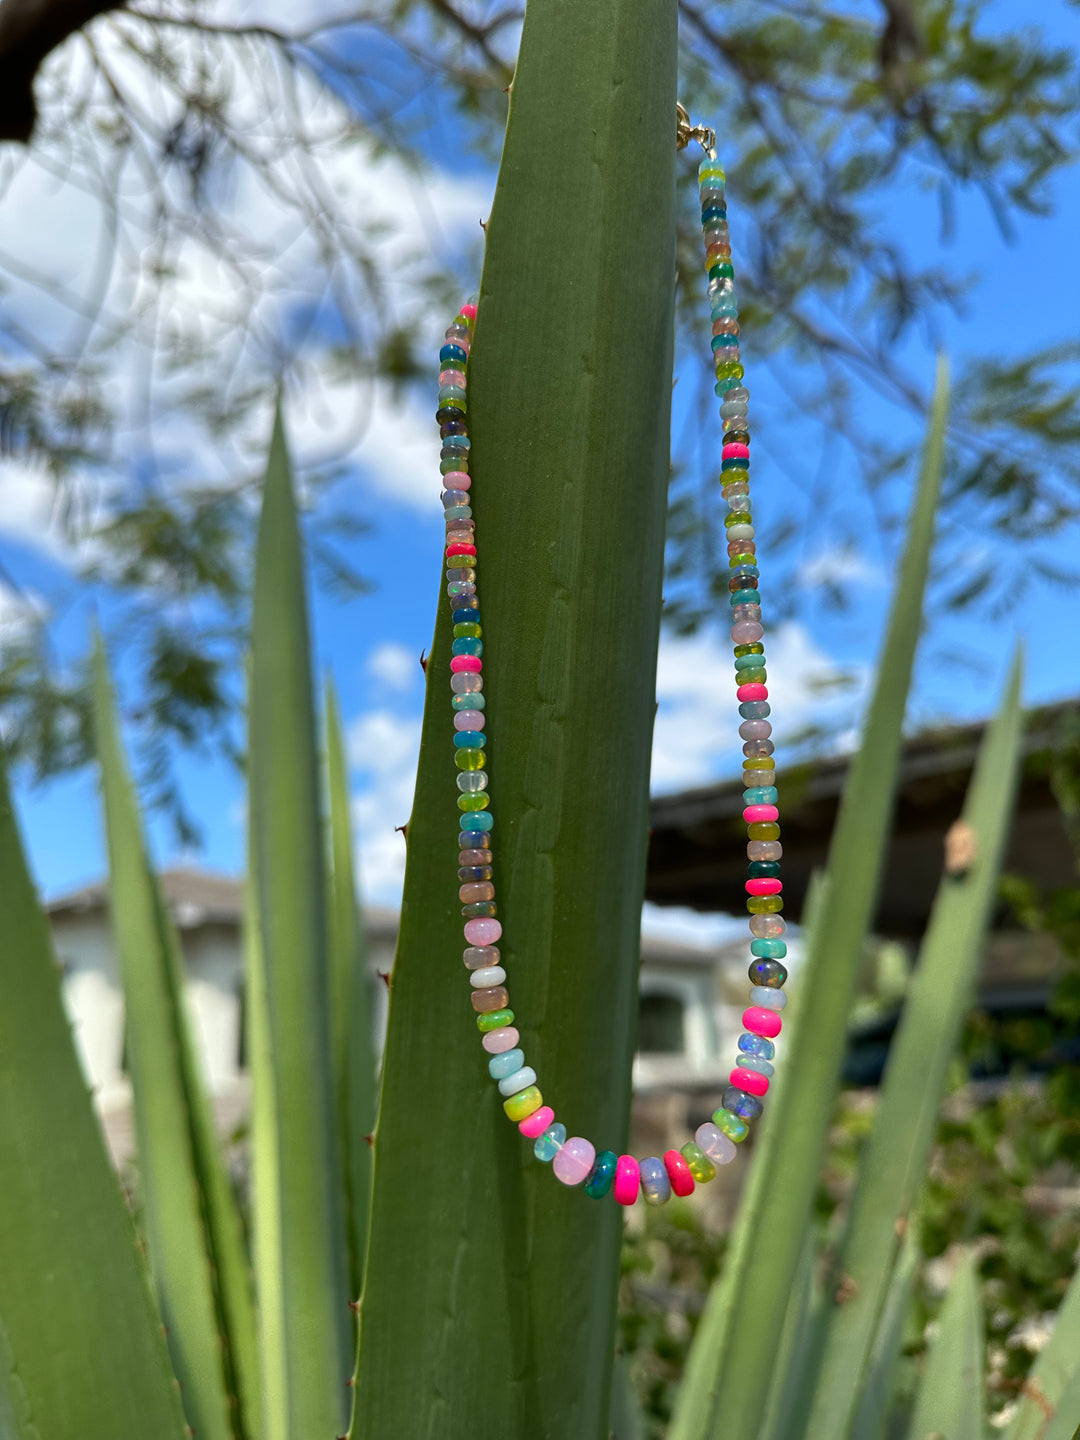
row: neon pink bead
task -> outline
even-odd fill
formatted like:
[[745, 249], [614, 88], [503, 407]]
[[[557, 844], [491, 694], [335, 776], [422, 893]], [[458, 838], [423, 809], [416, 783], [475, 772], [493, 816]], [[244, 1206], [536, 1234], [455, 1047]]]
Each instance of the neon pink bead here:
[[736, 1067], [730, 1074], [729, 1078], [732, 1085], [757, 1096], [765, 1095], [769, 1087], [769, 1079], [763, 1074], [753, 1071], [746, 1070]]
[[457, 472], [451, 471], [442, 476], [442, 480], [445, 489], [468, 490], [471, 485], [471, 476], [466, 472]]
[[751, 895], [769, 895], [781, 893], [783, 888], [782, 882], [776, 878], [756, 878], [745, 881], [746, 892]]
[[742, 685], [737, 688], [737, 698], [740, 702], [747, 701], [759, 701], [768, 699], [768, 690], [766, 684], [753, 682]]
[[502, 1054], [516, 1047], [520, 1038], [518, 1029], [513, 1026], [504, 1026], [488, 1032], [482, 1036], [482, 1047], [490, 1054]]
[[755, 1006], [751, 1006], [743, 1012], [742, 1021], [744, 1028], [755, 1034], [771, 1039], [780, 1033], [782, 1026], [782, 1019], [778, 1012]]
[[479, 672], [483, 669], [482, 662], [478, 656], [452, 656], [450, 667], [453, 673], [470, 672]]
[[741, 443], [730, 443], [724, 445], [722, 449], [722, 459], [737, 458], [749, 458], [750, 453], [748, 445]]
[[542, 1106], [531, 1115], [519, 1123], [519, 1132], [528, 1139], [535, 1139], [545, 1131], [554, 1119], [554, 1110], [549, 1106]]
[[446, 554], [448, 558], [457, 555], [468, 555], [475, 556], [477, 552], [475, 544], [463, 542], [452, 542], [446, 546]]
[[613, 1188], [613, 1195], [616, 1202], [624, 1206], [632, 1206], [636, 1201], [640, 1188], [640, 1173], [638, 1163], [631, 1155], [621, 1155], [618, 1160]]
[[[463, 932], [467, 941], [472, 945], [481, 946], [493, 944], [502, 936], [502, 927], [499, 921], [493, 918], [479, 918], [467, 921]], [[769, 1014], [773, 1012], [762, 1012]]]
[[678, 1150], [670, 1149], [663, 1157], [664, 1162], [671, 1184], [672, 1189], [676, 1196], [685, 1197], [692, 1193], [695, 1188], [695, 1181], [685, 1159]]
[[[746, 806], [742, 813], [743, 820], [749, 824], [753, 823], [774, 822], [779, 819], [779, 812], [777, 806], [759, 804]], [[470, 657], [454, 657], [458, 658], [472, 658]]]
[[461, 308], [460, 313], [470, 320], [475, 320], [477, 309], [476, 305], [469, 303], [465, 303]]

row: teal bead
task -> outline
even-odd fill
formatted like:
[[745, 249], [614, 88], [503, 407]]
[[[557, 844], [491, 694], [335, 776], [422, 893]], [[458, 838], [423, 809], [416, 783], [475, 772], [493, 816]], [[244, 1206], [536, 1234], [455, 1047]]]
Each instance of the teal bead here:
[[[470, 830], [477, 831], [491, 831], [494, 826], [494, 819], [490, 811], [478, 811], [469, 813], [467, 817]], [[462, 818], [460, 814], [456, 818], [460, 822]]]
[[495, 1080], [501, 1080], [521, 1069], [524, 1064], [524, 1053], [522, 1049], [516, 1048], [501, 1054], [497, 1055], [490, 1060], [488, 1067], [491, 1078]]
[[747, 669], [753, 669], [762, 667], [765, 663], [763, 653], [736, 656], [734, 660], [734, 664], [736, 671]]
[[455, 694], [452, 698], [452, 707], [455, 711], [475, 709], [482, 710], [486, 707], [486, 699], [482, 692], [470, 692], [463, 694]]
[[613, 1184], [618, 1158], [614, 1152], [605, 1149], [597, 1155], [592, 1168], [583, 1185], [584, 1193], [592, 1198], [600, 1199], [607, 1195]]
[[481, 656], [483, 652], [483, 641], [473, 637], [454, 639], [452, 646], [452, 655], [464, 655]]
[[543, 1134], [537, 1138], [534, 1144], [534, 1154], [540, 1161], [551, 1162], [562, 1147], [566, 1139], [566, 1126], [560, 1122], [553, 1122]]
[[787, 954], [787, 945], [783, 941], [771, 939], [755, 939], [751, 944], [751, 954], [763, 958], [784, 958]]
[[472, 508], [468, 505], [447, 506], [444, 511], [445, 518], [449, 520], [456, 519], [464, 519], [472, 516]]
[[773, 1065], [766, 1060], [756, 1056], [741, 1055], [738, 1060], [739, 1067], [746, 1070], [761, 1074], [770, 1078], [775, 1074]]
[[777, 862], [755, 861], [749, 863], [747, 869], [748, 878], [780, 878], [782, 872], [781, 865]]
[[484, 732], [466, 731], [459, 731], [454, 734], [454, 748], [471, 748], [482, 749], [486, 741], [486, 736]]
[[743, 799], [744, 805], [752, 805], [761, 804], [776, 805], [778, 800], [778, 792], [776, 787], [771, 786], [750, 787], [743, 792]]
[[739, 605], [745, 605], [749, 604], [756, 605], [761, 605], [761, 596], [759, 590], [744, 590], [742, 591], [732, 592], [730, 598], [732, 607]]

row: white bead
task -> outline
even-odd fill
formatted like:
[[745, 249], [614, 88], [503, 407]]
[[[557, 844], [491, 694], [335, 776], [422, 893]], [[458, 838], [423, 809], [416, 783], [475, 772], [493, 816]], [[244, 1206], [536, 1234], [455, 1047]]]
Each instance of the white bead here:
[[506, 970], [500, 966], [491, 966], [474, 970], [470, 975], [470, 985], [475, 988], [485, 988], [501, 985], [506, 979]]
[[751, 1005], [776, 1011], [782, 1011], [787, 1005], [787, 996], [785, 992], [771, 987], [756, 986], [751, 988], [750, 997]]
[[755, 535], [755, 530], [753, 526], [748, 524], [739, 524], [726, 527], [726, 535], [729, 540], [747, 540], [752, 539]]
[[699, 1147], [714, 1164], [721, 1165], [729, 1163], [734, 1159], [736, 1152], [736, 1144], [714, 1124], [709, 1121], [698, 1127], [695, 1133], [695, 1140]]
[[503, 1097], [510, 1097], [536, 1083], [537, 1076], [535, 1070], [528, 1066], [524, 1067], [498, 1082], [498, 1088]]

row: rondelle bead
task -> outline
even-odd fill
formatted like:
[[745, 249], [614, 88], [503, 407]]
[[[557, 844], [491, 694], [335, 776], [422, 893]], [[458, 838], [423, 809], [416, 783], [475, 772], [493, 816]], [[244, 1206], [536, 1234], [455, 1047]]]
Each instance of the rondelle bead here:
[[454, 761], [456, 767], [463, 770], [473, 770], [486, 768], [486, 754], [483, 750], [472, 748], [461, 748], [455, 750]]
[[506, 978], [506, 971], [499, 965], [481, 968], [471, 973], [470, 977], [470, 983], [473, 988], [480, 989], [488, 988], [502, 985]]
[[481, 833], [492, 830], [494, 826], [494, 818], [489, 811], [472, 813], [465, 817], [459, 817], [463, 823], [467, 823], [473, 831]]
[[453, 720], [455, 731], [462, 732], [481, 731], [483, 726], [485, 717], [479, 709], [463, 709], [454, 714]]
[[777, 895], [749, 897], [746, 903], [747, 910], [752, 914], [770, 914], [780, 912], [783, 908], [783, 901], [781, 896]]
[[514, 1096], [535, 1085], [537, 1078], [535, 1070], [529, 1066], [524, 1066], [515, 1072], [498, 1081], [498, 1089], [503, 1096]]
[[477, 1015], [477, 1027], [482, 1032], [494, 1031], [506, 1027], [510, 1027], [515, 1017], [511, 1008], [504, 1009]]
[[459, 900], [465, 903], [476, 901], [492, 900], [495, 895], [494, 885], [489, 881], [481, 881], [462, 884], [459, 888]]
[[466, 919], [493, 917], [497, 912], [497, 905], [493, 902], [474, 902], [461, 906], [461, 914]]
[[641, 1194], [647, 1203], [654, 1206], [666, 1203], [671, 1197], [671, 1185], [666, 1168], [658, 1157], [647, 1157], [639, 1162]]
[[488, 1064], [489, 1074], [493, 1080], [501, 1080], [521, 1069], [524, 1063], [524, 1051], [518, 1047], [492, 1057]]
[[770, 959], [781, 959], [787, 955], [787, 946], [785, 942], [778, 940], [762, 939], [751, 941], [751, 953], [755, 956]]
[[519, 1132], [526, 1138], [535, 1139], [541, 1135], [551, 1124], [554, 1119], [554, 1112], [551, 1107], [546, 1105], [541, 1107], [531, 1115], [519, 1123]]
[[780, 1016], [776, 1011], [759, 1006], [752, 1006], [743, 1011], [742, 1022], [747, 1031], [772, 1039], [780, 1033], [782, 1028], [782, 1021]]
[[695, 1141], [710, 1162], [718, 1166], [730, 1163], [737, 1153], [735, 1141], [714, 1123], [705, 1122], [695, 1130]]
[[502, 936], [502, 925], [497, 919], [481, 918], [468, 921], [464, 927], [464, 935], [471, 945], [480, 946], [492, 945]]
[[508, 992], [504, 986], [496, 986], [474, 990], [470, 997], [474, 1011], [481, 1014], [505, 1009], [508, 1004]]
[[743, 808], [742, 819], [748, 824], [776, 822], [779, 818], [779, 809], [773, 805], [750, 805]]
[[605, 1150], [597, 1154], [592, 1167], [583, 1184], [584, 1193], [591, 1198], [600, 1199], [606, 1196], [611, 1189], [614, 1181], [618, 1158], [615, 1152]]
[[748, 1121], [757, 1118], [762, 1112], [764, 1108], [761, 1101], [755, 1096], [739, 1087], [729, 1085], [722, 1095], [722, 1107], [734, 1115]]
[[[728, 1139], [736, 1144], [742, 1143], [749, 1133], [749, 1125], [746, 1119], [721, 1106], [713, 1114], [712, 1119], [714, 1124]], [[709, 1150], [710, 1158], [714, 1158]]]
[[[767, 701], [769, 692], [766, 685], [759, 683], [747, 683], [737, 687], [737, 699], [741, 702], [754, 702]], [[758, 591], [752, 591], [748, 592], [757, 595]], [[751, 603], [759, 603], [759, 598]], [[469, 643], [467, 642], [454, 642], [459, 643]]]
[[779, 960], [770, 958], [755, 958], [750, 965], [748, 971], [748, 976], [755, 988], [765, 987], [779, 989], [784, 985], [789, 973]]
[[686, 1160], [679, 1150], [671, 1149], [664, 1153], [663, 1160], [672, 1190], [677, 1197], [689, 1196], [695, 1189], [695, 1180]]
[[575, 1186], [581, 1184], [586, 1178], [591, 1170], [595, 1157], [595, 1147], [584, 1137], [573, 1137], [564, 1143], [553, 1162], [553, 1169], [556, 1176], [566, 1186]]
[[731, 629], [730, 634], [732, 639], [737, 643], [760, 639], [764, 632], [762, 625], [755, 621], [739, 621]]
[[775, 1055], [775, 1047], [770, 1040], [757, 1034], [749, 1033], [742, 1033], [737, 1041], [738, 1049], [746, 1055], [755, 1056], [765, 1060], [772, 1060]]
[[786, 923], [781, 915], [777, 914], [753, 915], [749, 923], [750, 931], [753, 936], [764, 939], [774, 938], [786, 932]]
[[467, 968], [475, 970], [499, 964], [501, 959], [500, 951], [494, 946], [472, 946], [463, 951], [463, 959]]
[[768, 1077], [754, 1070], [737, 1067], [730, 1072], [729, 1078], [732, 1086], [753, 1096], [761, 1096], [768, 1092], [769, 1084]]
[[566, 1139], [566, 1128], [561, 1122], [553, 1122], [545, 1129], [536, 1140], [534, 1147], [534, 1155], [539, 1159], [545, 1162], [551, 1162], [559, 1152]]
[[755, 1072], [771, 1079], [774, 1073], [774, 1068], [770, 1062], [755, 1055], [740, 1053], [737, 1063], [739, 1069]]
[[483, 670], [483, 661], [479, 657], [470, 655], [456, 655], [451, 658], [450, 667], [452, 674], [473, 673], [477, 674]]
[[640, 1172], [637, 1160], [629, 1155], [620, 1155], [617, 1162], [613, 1193], [616, 1202], [624, 1206], [632, 1206], [636, 1201], [640, 1188]]
[[489, 1032], [482, 1037], [482, 1046], [487, 1053], [495, 1055], [503, 1054], [517, 1047], [520, 1037], [519, 1032], [516, 1027], [508, 1025]]
[[765, 896], [778, 894], [783, 890], [782, 882], [777, 878], [758, 877], [748, 879], [745, 883], [745, 889], [748, 894], [754, 896]]
[[750, 998], [753, 1006], [779, 1012], [784, 1010], [788, 1002], [788, 996], [784, 991], [778, 988], [762, 986], [754, 986], [751, 991]]
[[475, 730], [461, 730], [456, 732], [453, 738], [453, 744], [456, 749], [483, 749], [486, 742], [486, 733], [481, 729]]
[[511, 1121], [518, 1123], [532, 1114], [543, 1104], [543, 1098], [540, 1091], [536, 1086], [532, 1085], [503, 1101], [504, 1112]]
[[695, 1181], [700, 1184], [706, 1183], [715, 1177], [716, 1170], [714, 1165], [697, 1143], [690, 1141], [681, 1146], [681, 1153]]

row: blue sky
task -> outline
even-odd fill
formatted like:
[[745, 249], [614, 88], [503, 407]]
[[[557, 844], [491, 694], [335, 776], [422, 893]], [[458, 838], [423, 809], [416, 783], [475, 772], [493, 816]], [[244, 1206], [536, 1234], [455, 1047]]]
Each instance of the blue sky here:
[[[352, 508], [373, 526], [351, 549], [352, 559], [376, 585], [371, 595], [343, 606], [317, 594], [313, 614], [319, 670], [333, 672], [348, 727], [362, 883], [368, 897], [393, 904], [400, 881], [402, 848], [385, 819], [402, 824], [408, 815], [423, 693], [419, 654], [431, 644], [441, 536], [437, 444], [429, 404], [413, 399], [399, 412], [382, 396], [345, 486]], [[865, 548], [844, 558], [856, 604], [837, 614], [826, 603], [816, 579], [829, 552], [828, 534], [814, 528], [806, 483], [832, 461], [808, 420], [785, 414], [787, 404], [774, 379], [747, 371], [757, 413], [770, 415], [755, 468], [760, 551], [767, 557], [770, 527], [793, 516], [807, 527], [802, 619], [776, 635], [770, 647], [770, 672], [779, 741], [811, 719], [826, 718], [847, 742], [880, 638], [895, 555], [880, 544], [868, 510]], [[1020, 219], [1014, 245], [1005, 244], [980, 198], [962, 197], [948, 259], [982, 275], [962, 316], [943, 322], [945, 347], [955, 357], [988, 350], [1021, 327], [1025, 346], [1074, 337], [1078, 313], [1073, 240], [1080, 227], [1080, 184], [1073, 170], [1057, 181], [1052, 219]], [[920, 659], [909, 715], [912, 724], [984, 715], [994, 707], [1014, 637], [1023, 636], [1027, 654], [1026, 700], [1032, 705], [1079, 693], [1080, 594], [1034, 581], [1015, 615], [993, 622], [956, 616], [935, 622], [935, 642]], [[666, 639], [661, 653], [654, 789], [675, 789], [732, 775], [738, 743], [728, 654], [719, 630], [685, 640]], [[101, 825], [94, 777], [81, 774], [37, 789], [20, 783], [18, 801], [34, 872], [49, 896], [100, 875], [103, 869]], [[189, 802], [205, 828], [206, 847], [196, 856], [178, 854], [167, 823], [151, 822], [158, 862], [185, 860], [236, 873], [242, 864], [244, 825], [242, 788], [226, 764], [183, 760], [182, 774]], [[70, 593], [65, 557], [49, 538], [46, 513], [30, 480], [1, 468], [0, 517], [0, 560], [23, 586], [51, 600]], [[410, 224], [460, 262], [465, 292], [477, 284], [467, 256], [490, 200], [495, 175], [473, 160], [463, 177], [446, 170], [438, 179], [446, 222], [436, 230], [421, 206]], [[908, 191], [896, 196], [882, 222], [902, 227], [919, 258], [937, 253], [937, 232], [929, 199]], [[918, 443], [918, 428], [909, 417], [868, 396], [863, 418]], [[288, 415], [300, 448], [319, 439], [319, 407], [295, 402]], [[858, 682], [852, 694], [823, 702], [813, 682], [836, 667], [850, 669]], [[912, 341], [904, 359], [928, 386], [934, 365], [930, 347]], [[89, 616], [76, 597], [63, 643], [81, 647]], [[837, 456], [834, 482], [850, 491], [850, 505], [867, 505], [845, 461]], [[432, 131], [430, 154], [443, 165], [456, 137], [444, 127]], [[1075, 532], [1054, 540], [1055, 553], [1066, 562], [1080, 559]], [[686, 425], [691, 385], [676, 387], [675, 430]], [[726, 157], [737, 246], [738, 158]], [[707, 327], [703, 321], [698, 355], [680, 361], [680, 369], [708, 364]], [[44, 216], [57, 201], [30, 195]], [[719, 424], [704, 440], [719, 453]], [[983, 537], [972, 531], [971, 555], [980, 553]], [[444, 317], [429, 317], [432, 335], [441, 332]], [[965, 656], [965, 663], [945, 660], [949, 652]], [[689, 186], [681, 202], [694, 206]]]

